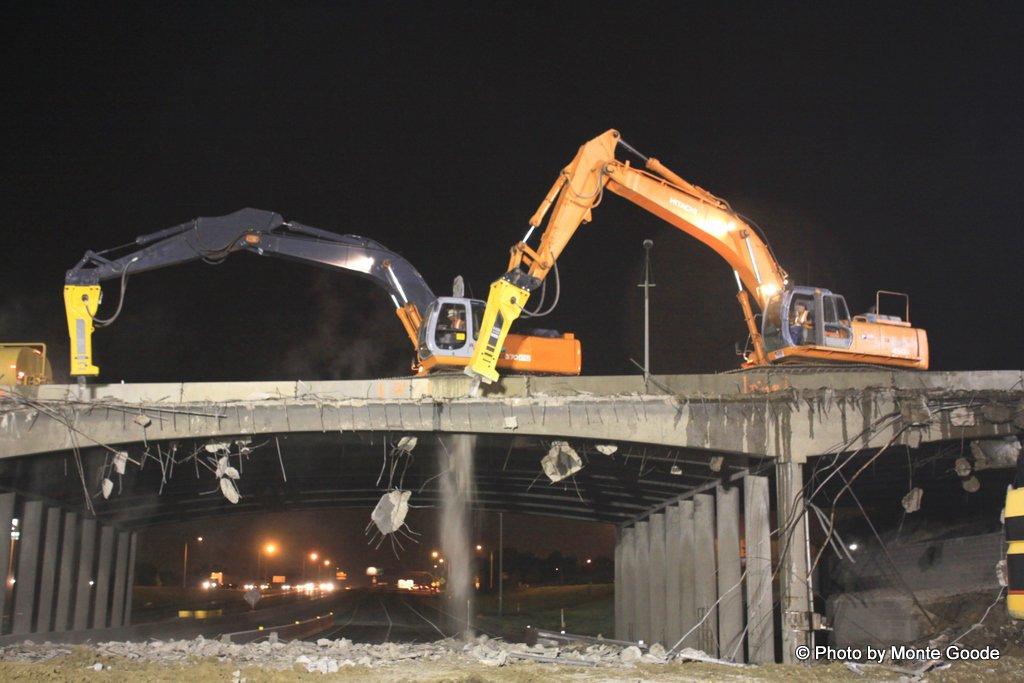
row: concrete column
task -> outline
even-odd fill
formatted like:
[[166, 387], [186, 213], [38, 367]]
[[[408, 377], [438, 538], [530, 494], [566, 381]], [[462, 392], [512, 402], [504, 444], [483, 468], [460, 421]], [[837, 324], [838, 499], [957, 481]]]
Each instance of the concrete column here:
[[6, 609], [7, 587], [6, 583], [9, 578], [7, 569], [10, 565], [11, 556], [10, 555], [11, 545], [9, 537], [14, 511], [15, 499], [15, 493], [2, 493], [0, 497], [0, 574], [2, 574], [2, 581], [0, 581], [0, 625], [2, 625], [2, 617]]
[[620, 541], [623, 569], [622, 575], [623, 597], [623, 609], [622, 640], [636, 640], [636, 585], [635, 528], [629, 527], [621, 530]]
[[621, 640], [625, 639], [624, 595], [623, 572], [623, 547], [622, 540], [623, 528], [617, 528], [614, 552], [614, 610], [615, 638]]
[[97, 523], [95, 519], [82, 519], [79, 531], [79, 545], [77, 579], [74, 610], [72, 618], [72, 630], [85, 630], [90, 627], [91, 606], [94, 589], [94, 574], [93, 576], [96, 541], [96, 529]]
[[131, 618], [136, 556], [138, 537], [138, 532], [130, 532], [130, 538], [127, 571], [125, 608], [122, 626], [127, 626], [131, 624]]
[[665, 613], [664, 645], [669, 650], [683, 634], [681, 619], [681, 575], [680, 568], [682, 564], [682, 513], [679, 505], [668, 505], [665, 514], [665, 591], [664, 595]]
[[719, 486], [716, 490], [717, 543], [719, 614], [719, 634], [720, 656], [731, 661], [745, 662], [745, 653], [743, 639], [744, 622], [742, 574], [739, 549], [739, 489], [736, 485], [728, 489]]
[[635, 636], [637, 640], [642, 640], [646, 643], [650, 643], [651, 625], [650, 615], [651, 609], [651, 594], [647, 586], [650, 578], [650, 525], [648, 521], [640, 521], [635, 524], [635, 535], [634, 555], [636, 559], [636, 572], [634, 582], [636, 589], [636, 606], [634, 617], [636, 628]]
[[[14, 591], [14, 612], [12, 618], [12, 634], [29, 634], [32, 629], [38, 592], [39, 566], [39, 552], [43, 527], [44, 509], [42, 501], [27, 501], [24, 506], [21, 517], [18, 545], [18, 558]], [[0, 538], [0, 542], [6, 539]]]
[[42, 558], [42, 569], [40, 578], [38, 608], [34, 632], [45, 633], [52, 631], [54, 600], [57, 588], [57, 574], [62, 515], [60, 508], [51, 507], [47, 509]]
[[665, 644], [666, 600], [666, 588], [665, 515], [660, 513], [650, 515], [649, 522], [649, 564], [650, 624], [649, 642]]
[[807, 579], [806, 544], [807, 540], [804, 523], [806, 512], [804, 500], [802, 462], [778, 462], [776, 466], [777, 511], [780, 534], [778, 539], [782, 650], [781, 656], [783, 663], [796, 663], [794, 649], [800, 645], [811, 646], [811, 635], [808, 622], [812, 607], [811, 598]]
[[[686, 500], [679, 504], [681, 523], [680, 551], [682, 559], [679, 569], [681, 594], [680, 603], [681, 637], [692, 629], [698, 621], [696, 601], [696, 555], [694, 517], [694, 501]], [[695, 630], [683, 642], [681, 647], [698, 648], [698, 634]]]
[[93, 610], [92, 629], [105, 628], [108, 622], [111, 582], [113, 572], [114, 554], [115, 530], [111, 525], [101, 525], [100, 542], [95, 589], [95, 599]]
[[74, 512], [68, 512], [64, 516], [60, 555], [60, 562], [57, 597], [53, 630], [58, 632], [67, 630], [72, 609], [74, 592], [75, 571], [78, 546], [78, 515]]
[[717, 578], [715, 543], [715, 520], [714, 499], [712, 495], [701, 494], [694, 496], [694, 568], [695, 604], [697, 612], [697, 620], [703, 622], [695, 634], [697, 638], [697, 647], [712, 656], [718, 657]]
[[124, 613], [126, 594], [125, 585], [127, 577], [127, 567], [129, 551], [130, 532], [122, 531], [117, 534], [115, 567], [111, 611], [110, 626], [115, 627], [122, 626]]
[[746, 564], [745, 576], [748, 630], [747, 634], [748, 658], [753, 664], [774, 663], [774, 644], [771, 547], [769, 516], [770, 508], [768, 478], [758, 476], [748, 476], [743, 479], [744, 491], [744, 504]]

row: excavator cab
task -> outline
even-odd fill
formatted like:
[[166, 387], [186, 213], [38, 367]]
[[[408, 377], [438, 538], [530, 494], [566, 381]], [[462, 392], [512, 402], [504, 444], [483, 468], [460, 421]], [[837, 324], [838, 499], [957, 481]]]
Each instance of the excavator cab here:
[[[765, 352], [770, 362], [858, 362], [926, 369], [928, 364], [928, 345], [926, 331], [912, 327], [909, 321], [909, 298], [903, 293], [880, 290], [876, 295], [875, 306], [871, 312], [851, 317], [844, 297], [823, 288], [792, 286], [769, 299], [764, 309], [761, 331]], [[905, 307], [902, 315], [879, 314], [882, 295], [899, 298]]]
[[798, 346], [815, 346], [839, 349], [849, 349], [853, 342], [852, 319], [843, 296], [833, 293], [826, 289], [803, 286], [794, 286], [771, 298], [765, 308], [762, 323], [762, 335], [766, 351], [770, 353], [784, 348]]
[[[419, 329], [418, 349], [420, 361], [424, 362], [433, 357], [448, 358], [468, 358], [472, 355], [475, 341], [479, 332], [479, 326], [485, 305], [484, 301], [452, 297], [440, 297], [430, 304], [424, 317], [425, 324]], [[439, 364], [450, 364], [441, 360]]]

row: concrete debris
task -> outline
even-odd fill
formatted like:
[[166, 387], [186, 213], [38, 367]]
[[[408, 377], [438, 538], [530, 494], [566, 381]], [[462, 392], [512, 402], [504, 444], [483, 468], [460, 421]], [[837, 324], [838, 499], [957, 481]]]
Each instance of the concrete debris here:
[[973, 475], [966, 479], [962, 482], [962, 486], [964, 490], [970, 493], [975, 493], [980, 490], [980, 482], [977, 477]]
[[141, 413], [134, 418], [134, 423], [144, 428], [150, 426], [152, 422], [151, 418]]
[[969, 461], [965, 458], [957, 458], [954, 464], [954, 468], [958, 476], [962, 478], [969, 476], [973, 469]]
[[218, 463], [215, 472], [215, 476], [219, 478], [226, 477], [236, 480], [240, 478], [240, 474], [237, 469], [230, 465], [228, 456], [222, 456], [218, 459]]
[[985, 420], [994, 424], [1002, 424], [1010, 422], [1014, 419], [1014, 410], [1011, 406], [995, 403], [990, 403], [982, 406], [982, 414]]
[[623, 663], [630, 664], [638, 663], [642, 657], [642, 651], [636, 646], [631, 645], [623, 649], [620, 654], [620, 658]]
[[554, 441], [548, 452], [541, 460], [541, 467], [552, 483], [557, 483], [581, 470], [583, 466], [582, 460], [575, 450], [566, 441]]
[[[653, 645], [645, 655], [635, 644], [625, 647], [609, 643], [554, 645], [511, 643], [483, 635], [468, 642], [452, 638], [426, 643], [400, 643], [364, 644], [345, 639], [318, 638], [316, 642], [279, 640], [275, 631], [264, 640], [243, 644], [207, 639], [130, 642], [112, 641], [81, 645], [46, 644], [36, 645], [29, 641], [0, 647], [0, 660], [19, 662], [42, 662], [84, 651], [97, 659], [107, 658], [107, 665], [98, 662], [87, 667], [97, 670], [118, 670], [117, 659], [177, 667], [205, 657], [239, 667], [230, 676], [234, 683], [242, 682], [242, 669], [252, 667], [274, 671], [289, 671], [296, 668], [314, 674], [335, 674], [348, 667], [381, 668], [409, 663], [439, 661], [456, 666], [476, 664], [491, 667], [515, 666], [523, 662], [591, 667], [615, 667], [665, 663], [672, 658], [661, 645]], [[684, 650], [682, 657], [712, 662], [718, 661], [699, 651]]]
[[724, 456], [713, 456], [709, 461], [709, 468], [714, 472], [720, 472], [724, 463]]
[[399, 452], [410, 453], [414, 449], [417, 444], [418, 439], [414, 436], [402, 436], [395, 448], [395, 451]]
[[250, 606], [251, 608], [255, 608], [255, 606], [261, 599], [262, 595], [259, 589], [254, 587], [244, 593], [243, 598]]
[[919, 510], [920, 508], [923, 495], [923, 490], [919, 487], [914, 487], [903, 497], [901, 502], [902, 506], [907, 513], [913, 513]]
[[504, 418], [504, 429], [509, 430], [514, 430], [518, 429], [518, 420], [516, 416], [508, 416]]
[[681, 476], [683, 472], [681, 468], [677, 465], [672, 465], [670, 469], [670, 474], [674, 476]]
[[240, 500], [240, 496], [236, 487], [231, 478], [224, 477], [219, 480], [220, 484], [220, 490], [226, 499], [233, 504], [237, 504]]
[[102, 494], [104, 499], [108, 499], [113, 489], [113, 482], [107, 478], [103, 478], [101, 485]]
[[120, 451], [115, 454], [113, 462], [114, 469], [119, 475], [124, 475], [126, 471], [126, 466], [128, 459], [128, 453], [125, 451]]
[[212, 441], [204, 445], [205, 450], [210, 453], [214, 453], [229, 452], [230, 448], [230, 442], [214, 442]]
[[1020, 440], [1014, 436], [1010, 436], [1003, 439], [979, 440], [971, 441], [970, 448], [974, 461], [974, 470], [1005, 468], [1015, 468], [1022, 449]]
[[951, 426], [960, 427], [974, 426], [976, 422], [974, 411], [966, 407], [961, 406], [949, 411]]
[[614, 454], [618, 450], [618, 446], [613, 444], [599, 444], [595, 447], [601, 454], [610, 456]]
[[402, 491], [397, 489], [388, 492], [381, 497], [371, 514], [371, 519], [383, 535], [396, 532], [403, 525], [409, 509], [409, 500], [411, 496], [411, 491]]

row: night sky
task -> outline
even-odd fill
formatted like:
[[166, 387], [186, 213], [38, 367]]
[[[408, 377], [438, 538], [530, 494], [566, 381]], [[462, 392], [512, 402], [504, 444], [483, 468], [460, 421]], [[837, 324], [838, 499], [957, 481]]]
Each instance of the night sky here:
[[[3, 113], [4, 277], [0, 329], [4, 338], [49, 341], [59, 374], [66, 373], [66, 332], [60, 291], [64, 272], [88, 249], [106, 248], [190, 219], [254, 205], [327, 230], [371, 236], [410, 258], [440, 294], [460, 272], [482, 299], [549, 185], [580, 144], [610, 127], [693, 182], [716, 192], [763, 226], [793, 279], [843, 292], [855, 313], [867, 308], [877, 287], [909, 292], [913, 322], [929, 330], [935, 369], [1018, 368], [1022, 334], [1019, 265], [1024, 139], [1020, 122], [1022, 54], [1020, 4], [971, 4], [946, 8], [722, 3], [669, 10], [652, 3], [516, 4], [500, 11], [478, 4], [375, 3], [326, 7], [255, 4], [216, 8], [203, 4], [128, 8], [98, 13], [93, 8], [20, 6], [9, 18]], [[109, 381], [361, 377], [406, 373], [411, 350], [383, 292], [356, 278], [240, 253], [217, 269], [200, 263], [132, 278], [123, 316], [95, 337], [101, 375]], [[626, 373], [641, 353], [641, 239], [655, 239], [654, 369], [659, 372], [722, 371], [736, 366], [733, 344], [746, 338], [730, 271], [710, 250], [618, 197], [609, 195], [561, 258], [563, 299], [546, 326], [575, 331], [583, 340], [585, 373]], [[116, 304], [116, 286], [108, 282], [106, 313]]]
[[[921, 4], [733, 3], [670, 6], [666, 3], [377, 3], [370, 4], [238, 3], [229, 8], [187, 3], [105, 9], [22, 4], [6, 13], [3, 105], [3, 293], [0, 297], [0, 338], [50, 343], [58, 377], [67, 377], [66, 333], [61, 291], [65, 271], [88, 249], [106, 248], [201, 215], [221, 215], [249, 205], [334, 232], [369, 235], [408, 257], [440, 295], [460, 273], [482, 299], [545, 192], [580, 144], [613, 126], [640, 150], [722, 197], [762, 226], [793, 280], [843, 293], [855, 314], [868, 308], [877, 288], [909, 292], [913, 323], [929, 330], [933, 369], [1018, 369], [1024, 340], [1020, 271], [1024, 136], [1022, 132], [1022, 6], [1018, 3]], [[106, 381], [319, 379], [405, 375], [412, 352], [384, 292], [356, 278], [240, 253], [219, 267], [197, 264], [132, 277], [122, 318], [95, 335], [97, 362]], [[544, 326], [576, 332], [583, 343], [586, 374], [629, 373], [641, 355], [641, 240], [654, 238], [653, 370], [663, 373], [723, 371], [737, 366], [732, 345], [746, 337], [729, 268], [712, 251], [610, 193], [561, 258], [562, 304]], [[108, 282], [104, 316], [115, 307], [117, 286]]]

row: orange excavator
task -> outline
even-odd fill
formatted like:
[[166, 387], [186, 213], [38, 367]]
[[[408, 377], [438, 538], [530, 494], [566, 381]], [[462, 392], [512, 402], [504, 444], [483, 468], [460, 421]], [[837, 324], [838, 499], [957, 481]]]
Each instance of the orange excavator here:
[[[726, 201], [680, 177], [655, 158], [648, 158], [623, 141], [618, 131], [611, 129], [583, 145], [559, 176], [529, 221], [530, 228], [523, 240], [513, 246], [507, 272], [491, 286], [481, 326], [483, 333], [465, 373], [488, 384], [499, 378], [495, 368], [512, 323], [521, 315], [532, 291], [540, 287], [580, 225], [589, 222], [606, 189], [630, 201], [711, 247], [732, 267], [739, 292], [737, 297], [748, 329], [752, 350], [744, 355], [745, 368], [780, 363], [856, 363], [916, 369], [928, 369], [927, 332], [909, 325], [909, 298], [903, 293], [878, 291], [874, 311], [851, 318], [844, 297], [823, 288], [793, 285], [756, 224], [734, 211]], [[900, 297], [906, 308], [903, 316], [879, 314], [881, 296]], [[615, 157], [619, 146], [642, 160], [645, 171]], [[537, 248], [529, 246], [529, 238], [551, 212]], [[762, 312], [759, 329], [750, 298]]]

